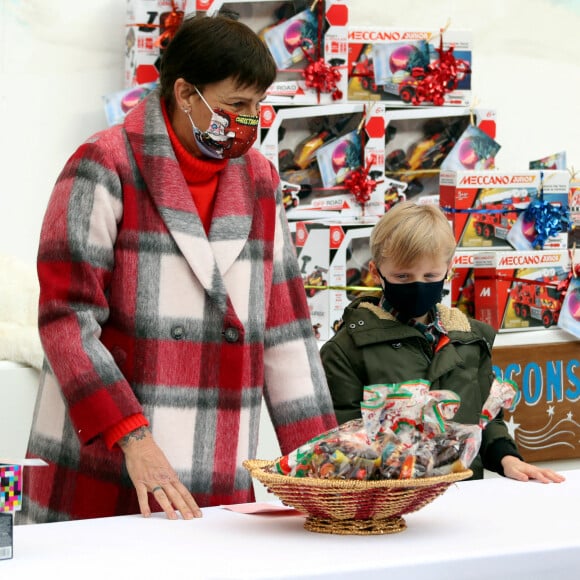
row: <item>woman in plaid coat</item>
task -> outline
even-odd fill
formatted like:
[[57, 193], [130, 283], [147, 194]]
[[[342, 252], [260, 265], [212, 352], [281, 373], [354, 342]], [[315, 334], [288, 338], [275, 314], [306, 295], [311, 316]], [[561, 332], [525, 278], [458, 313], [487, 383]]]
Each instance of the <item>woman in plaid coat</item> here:
[[129, 514], [163, 509], [169, 518], [201, 516], [199, 507], [253, 501], [252, 481], [241, 461], [256, 454], [261, 403], [265, 399], [283, 454], [336, 424], [310, 321], [303, 286], [283, 209], [278, 175], [270, 163], [251, 145], [255, 138], [259, 103], [275, 76], [275, 65], [264, 44], [247, 26], [224, 17], [187, 18], [164, 53], [159, 88], [130, 112], [123, 123], [93, 136], [72, 155], [58, 179], [43, 222], [38, 259], [40, 290], [39, 328], [46, 356], [27, 455], [44, 459], [49, 466], [26, 471], [21, 522], [43, 522]]

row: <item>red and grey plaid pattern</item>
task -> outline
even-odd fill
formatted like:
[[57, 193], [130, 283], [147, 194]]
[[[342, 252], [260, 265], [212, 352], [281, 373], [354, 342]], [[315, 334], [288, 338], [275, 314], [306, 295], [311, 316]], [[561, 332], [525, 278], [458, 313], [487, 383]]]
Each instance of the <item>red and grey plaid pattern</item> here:
[[44, 521], [105, 516], [138, 512], [138, 505], [119, 450], [107, 451], [100, 434], [126, 417], [141, 412], [149, 419], [154, 437], [200, 506], [252, 501], [252, 482], [241, 461], [255, 456], [261, 403], [264, 395], [284, 454], [336, 423], [312, 331], [302, 283], [283, 210], [277, 174], [267, 160], [255, 149], [228, 164], [220, 176], [211, 231], [207, 237], [170, 144], [156, 92], [127, 115], [124, 126], [111, 128], [89, 139], [69, 159], [55, 186], [43, 224], [37, 265], [41, 287], [39, 325], [46, 357], [28, 453], [48, 461], [50, 467], [26, 472], [22, 518], [26, 521]]

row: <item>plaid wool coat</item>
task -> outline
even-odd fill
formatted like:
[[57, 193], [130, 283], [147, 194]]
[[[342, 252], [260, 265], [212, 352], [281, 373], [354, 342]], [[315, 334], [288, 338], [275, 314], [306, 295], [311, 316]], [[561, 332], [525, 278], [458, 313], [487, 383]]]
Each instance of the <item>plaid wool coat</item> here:
[[128, 416], [142, 412], [149, 421], [154, 438], [200, 506], [253, 501], [252, 481], [241, 462], [256, 455], [261, 404], [264, 397], [283, 453], [287, 453], [310, 438], [337, 425], [311, 325], [303, 285], [283, 209], [279, 179], [272, 165], [256, 150], [229, 162], [220, 174], [211, 229], [207, 237], [175, 157], [156, 91], [128, 115], [123, 124], [94, 135], [71, 156], [58, 179], [43, 222], [38, 259], [40, 287], [39, 327], [46, 359], [34, 415], [28, 455], [45, 459], [49, 467], [27, 469], [24, 479], [25, 495], [20, 521], [51, 521], [139, 513], [136, 494], [124, 468], [123, 453], [116, 447], [110, 452], [103, 443], [102, 433]]

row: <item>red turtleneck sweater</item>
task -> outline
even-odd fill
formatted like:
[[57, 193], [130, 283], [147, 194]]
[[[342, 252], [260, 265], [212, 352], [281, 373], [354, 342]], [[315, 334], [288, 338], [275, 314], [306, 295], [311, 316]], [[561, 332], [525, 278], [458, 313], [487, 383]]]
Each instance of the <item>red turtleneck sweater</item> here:
[[164, 101], [162, 101], [161, 105], [167, 130], [177, 159], [204, 227], [206, 234], [209, 232], [219, 177], [219, 172], [227, 165], [228, 159], [213, 159], [198, 157], [187, 151], [179, 140], [172, 127]]

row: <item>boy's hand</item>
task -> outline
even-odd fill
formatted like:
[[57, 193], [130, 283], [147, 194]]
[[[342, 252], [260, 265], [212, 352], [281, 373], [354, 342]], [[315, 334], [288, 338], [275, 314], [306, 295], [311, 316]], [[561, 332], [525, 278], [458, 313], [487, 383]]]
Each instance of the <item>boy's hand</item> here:
[[548, 483], [552, 482], [559, 483], [565, 480], [565, 477], [557, 473], [550, 469], [542, 468], [532, 465], [522, 461], [518, 458], [514, 456], [505, 456], [501, 461], [505, 476], [516, 480], [523, 481], [535, 480], [542, 483]]

